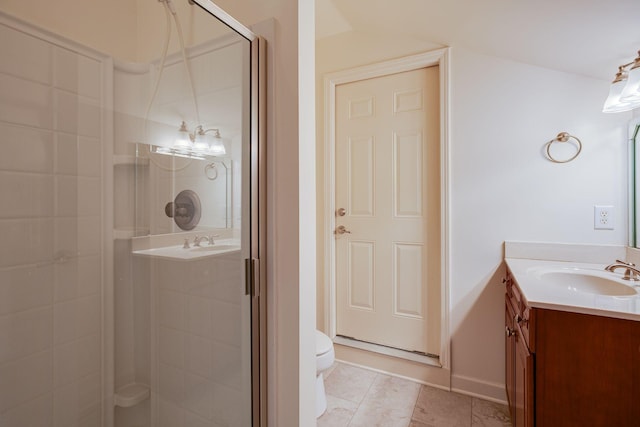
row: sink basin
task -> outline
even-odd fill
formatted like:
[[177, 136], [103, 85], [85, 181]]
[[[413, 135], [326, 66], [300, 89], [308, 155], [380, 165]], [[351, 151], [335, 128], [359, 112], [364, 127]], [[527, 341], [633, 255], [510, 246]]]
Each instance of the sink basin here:
[[184, 249], [183, 244], [177, 245], [135, 250], [133, 251], [133, 255], [177, 260], [193, 260], [237, 252], [241, 249], [240, 241], [235, 239], [225, 239], [213, 245], [193, 246]]
[[540, 281], [546, 285], [572, 292], [611, 296], [631, 296], [637, 294], [636, 290], [629, 284], [622, 283], [621, 279], [611, 278], [605, 276], [611, 273], [582, 270], [578, 269], [572, 270], [568, 269], [543, 272], [537, 275]]

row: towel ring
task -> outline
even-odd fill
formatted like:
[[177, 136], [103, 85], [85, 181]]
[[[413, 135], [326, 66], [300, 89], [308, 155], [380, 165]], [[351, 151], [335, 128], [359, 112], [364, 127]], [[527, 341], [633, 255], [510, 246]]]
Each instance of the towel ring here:
[[209, 180], [213, 180], [217, 179], [218, 175], [218, 171], [217, 166], [213, 163], [208, 163], [204, 168], [205, 175]]
[[[566, 132], [562, 132], [557, 135], [557, 137], [553, 139], [546, 143], [546, 150], [547, 156], [549, 160], [555, 163], [566, 163], [571, 161], [575, 159], [580, 153], [582, 149], [582, 144], [580, 140], [576, 137]], [[569, 141], [570, 139], [574, 139], [577, 143], [578, 148], [577, 152], [573, 156], [568, 159], [564, 160], [558, 160], [553, 157], [550, 152], [550, 148], [553, 143], [556, 142], [564, 143]]]

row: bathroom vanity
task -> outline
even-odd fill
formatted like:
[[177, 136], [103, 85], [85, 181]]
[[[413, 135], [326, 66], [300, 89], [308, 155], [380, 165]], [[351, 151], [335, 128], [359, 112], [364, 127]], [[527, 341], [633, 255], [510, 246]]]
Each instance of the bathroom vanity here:
[[604, 265], [517, 259], [507, 259], [505, 306], [506, 360], [506, 391], [514, 427], [549, 426], [640, 426], [640, 304], [638, 289], [620, 279], [622, 275], [604, 271]]

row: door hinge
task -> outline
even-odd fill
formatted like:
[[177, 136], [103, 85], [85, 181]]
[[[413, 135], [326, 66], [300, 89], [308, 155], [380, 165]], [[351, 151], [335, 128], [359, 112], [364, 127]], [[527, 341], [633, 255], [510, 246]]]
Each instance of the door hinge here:
[[259, 259], [253, 258], [245, 259], [245, 295], [250, 295], [253, 297], [259, 296]]

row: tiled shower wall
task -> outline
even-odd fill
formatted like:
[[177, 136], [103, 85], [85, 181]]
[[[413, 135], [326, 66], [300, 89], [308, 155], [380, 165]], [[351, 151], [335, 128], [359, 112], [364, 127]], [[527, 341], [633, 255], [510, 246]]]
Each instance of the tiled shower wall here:
[[250, 340], [248, 335], [250, 318], [248, 301], [244, 295], [241, 278], [241, 255], [237, 253], [207, 258], [190, 262], [155, 260], [151, 262], [153, 290], [156, 302], [154, 329], [156, 338], [152, 359], [155, 373], [152, 380], [152, 391], [157, 404], [155, 425], [159, 427], [190, 426], [214, 427], [223, 426], [242, 426], [250, 424]]
[[102, 163], [103, 121], [102, 115], [104, 72], [101, 58], [60, 46], [47, 36], [39, 38], [10, 27], [9, 21], [2, 19], [0, 26], [0, 426], [5, 427], [43, 426], [88, 427], [102, 425], [102, 288], [103, 249]]

